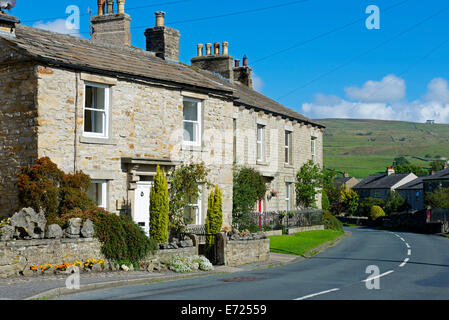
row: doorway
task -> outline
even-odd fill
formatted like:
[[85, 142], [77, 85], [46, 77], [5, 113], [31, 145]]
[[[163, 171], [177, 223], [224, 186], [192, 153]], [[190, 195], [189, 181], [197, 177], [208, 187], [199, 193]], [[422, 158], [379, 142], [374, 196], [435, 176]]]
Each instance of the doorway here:
[[137, 182], [137, 188], [135, 191], [135, 199], [134, 222], [138, 224], [143, 229], [147, 236], [151, 235], [150, 234], [150, 198], [151, 190], [153, 183], [151, 182]]

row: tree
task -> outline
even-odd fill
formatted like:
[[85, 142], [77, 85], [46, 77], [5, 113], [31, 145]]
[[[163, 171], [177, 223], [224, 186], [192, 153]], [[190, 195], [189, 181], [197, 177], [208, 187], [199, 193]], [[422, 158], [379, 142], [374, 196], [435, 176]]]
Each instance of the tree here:
[[200, 186], [209, 187], [210, 183], [207, 179], [209, 172], [204, 163], [183, 165], [170, 173], [169, 178], [170, 185], [169, 194], [170, 203], [169, 218], [169, 229], [176, 235], [184, 233], [186, 225], [186, 221], [184, 220], [185, 208], [192, 204], [197, 202], [201, 192]]
[[309, 209], [310, 208], [317, 208], [317, 201], [316, 196], [320, 193], [323, 186], [324, 177], [323, 172], [318, 164], [317, 165], [314, 161], [310, 161], [304, 165], [297, 174], [296, 181], [296, 201], [298, 206]]
[[220, 188], [216, 186], [209, 196], [206, 223], [206, 235], [207, 233], [206, 242], [206, 246], [208, 251], [214, 245], [215, 241], [215, 237], [214, 235], [220, 232], [222, 228], [223, 221], [222, 198], [222, 192]]
[[443, 160], [438, 160], [430, 163], [431, 169], [431, 170], [436, 172], [441, 171], [444, 169], [445, 165], [446, 162]]
[[436, 190], [432, 193], [427, 194], [425, 198], [425, 203], [426, 205], [436, 209], [449, 209], [449, 188], [444, 188], [442, 189]]
[[385, 202], [385, 212], [389, 215], [393, 213], [402, 212], [406, 210], [408, 205], [407, 204], [406, 200], [400, 196], [400, 194], [395, 191], [391, 191], [393, 192], [390, 192]]
[[413, 173], [417, 176], [420, 177], [428, 176], [429, 174], [428, 170], [425, 169], [416, 165], [408, 164], [404, 164], [402, 165], [398, 165], [394, 167], [396, 173], [400, 174]]
[[351, 214], [349, 215], [354, 215], [357, 210], [359, 203], [359, 198], [358, 194], [354, 191], [348, 188], [347, 188], [341, 192], [341, 199], [343, 207], [345, 212]]
[[261, 174], [252, 168], [245, 167], [234, 170], [233, 193], [233, 212], [235, 217], [238, 218], [242, 213], [246, 213], [254, 211], [254, 207], [259, 199], [263, 199], [267, 191], [267, 186]]
[[381, 199], [369, 197], [367, 198], [365, 198], [360, 205], [360, 207], [362, 210], [362, 211], [366, 217], [370, 216], [371, 210], [373, 206], [378, 206], [382, 208], [384, 208], [385, 204], [385, 202]]
[[151, 190], [150, 207], [150, 226], [151, 238], [158, 243], [168, 243], [169, 239], [168, 228], [169, 230], [169, 207], [168, 184], [165, 175], [165, 171], [160, 169], [159, 164], [157, 167], [157, 173], [154, 179], [154, 185]]
[[325, 211], [329, 210], [330, 206], [330, 204], [329, 199], [325, 190], [323, 188], [322, 193], [322, 209]]
[[410, 163], [406, 158], [402, 156], [403, 157], [398, 157], [394, 159], [394, 166], [407, 165], [411, 164]]

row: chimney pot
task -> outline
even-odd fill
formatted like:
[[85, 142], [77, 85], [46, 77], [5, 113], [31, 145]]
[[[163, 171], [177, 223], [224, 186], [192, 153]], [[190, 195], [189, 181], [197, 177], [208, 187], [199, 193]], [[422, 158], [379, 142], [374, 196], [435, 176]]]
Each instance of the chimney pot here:
[[246, 55], [243, 57], [243, 66], [246, 67], [248, 66], [248, 59]]
[[118, 8], [118, 13], [120, 14], [124, 14], [125, 12], [125, 0], [117, 0]]
[[202, 57], [203, 55], [203, 49], [204, 45], [202, 44], [198, 44], [197, 46], [198, 52], [197, 50], [197, 55], [198, 57]]
[[388, 176], [395, 174], [395, 169], [393, 167], [389, 167], [388, 166], [387, 171]]
[[214, 45], [214, 55], [219, 55], [220, 53], [220, 43], [216, 42]]
[[206, 55], [210, 56], [212, 53], [212, 45], [211, 43], [207, 43], [206, 46]]
[[235, 68], [239, 68], [240, 64], [240, 60], [236, 59], [235, 62]]
[[114, 0], [107, 0], [107, 14], [113, 14], [114, 12]]
[[104, 0], [97, 0], [98, 8], [98, 15], [101, 16], [105, 14], [105, 7], [106, 1]]
[[165, 27], [165, 12], [161, 11], [157, 11], [159, 12], [155, 12], [156, 18], [156, 27]]
[[222, 53], [224, 55], [228, 55], [229, 53], [229, 43], [227, 42], [223, 42], [222, 45], [223, 50]]

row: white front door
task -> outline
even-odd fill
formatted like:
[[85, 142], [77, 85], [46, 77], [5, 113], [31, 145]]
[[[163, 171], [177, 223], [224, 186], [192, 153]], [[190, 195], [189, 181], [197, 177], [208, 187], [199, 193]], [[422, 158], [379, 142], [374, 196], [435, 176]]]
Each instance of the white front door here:
[[150, 195], [152, 183], [148, 182], [139, 182], [135, 191], [135, 203], [134, 216], [134, 220], [138, 225], [142, 227], [148, 237], [150, 233]]

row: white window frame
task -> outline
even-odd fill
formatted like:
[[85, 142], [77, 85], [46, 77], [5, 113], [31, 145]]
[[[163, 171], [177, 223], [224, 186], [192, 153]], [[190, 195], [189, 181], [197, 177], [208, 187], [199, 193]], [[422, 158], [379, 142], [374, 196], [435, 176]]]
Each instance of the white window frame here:
[[[106, 180], [91, 180], [91, 184], [100, 184], [101, 186], [101, 204], [98, 204], [98, 207], [102, 208], [106, 210], [107, 208], [107, 201], [108, 197], [107, 192], [107, 187], [108, 181]], [[93, 200], [97, 203], [97, 199], [91, 199]]]
[[[85, 82], [84, 86], [85, 92], [84, 96], [83, 115], [83, 137], [93, 138], [108, 139], [109, 137], [109, 128], [110, 124], [109, 122], [110, 116], [109, 118], [110, 108], [110, 86], [96, 83]], [[85, 121], [86, 111], [103, 112], [98, 109], [86, 108], [87, 87], [101, 88], [105, 90], [104, 95], [105, 100], [104, 103], [104, 112], [103, 133], [99, 133], [87, 132], [85, 130]]]
[[202, 198], [203, 188], [204, 187], [200, 186], [200, 191], [197, 203], [188, 205], [188, 207], [192, 208], [196, 208], [196, 218], [195, 225], [202, 225], [202, 203], [203, 205]]
[[[292, 148], [292, 144], [293, 132], [287, 130], [285, 131], [285, 135], [286, 141], [288, 137], [288, 139], [287, 143], [285, 146], [285, 150], [287, 153], [287, 158], [285, 162], [286, 165], [290, 165], [292, 164], [293, 156], [292, 152], [293, 152]], [[284, 156], [285, 158], [285, 155]]]
[[291, 183], [286, 183], [286, 206], [287, 212], [291, 211]]
[[[197, 147], [201, 146], [202, 140], [202, 109], [203, 101], [201, 100], [185, 97], [183, 99], [183, 105], [185, 100], [186, 101], [197, 103], [197, 113], [198, 117], [197, 121], [185, 120], [184, 119], [184, 112], [183, 115], [183, 145], [188, 146], [195, 146]], [[184, 123], [187, 123], [197, 123], [197, 141], [185, 141], [184, 138]]]
[[[266, 126], [261, 124], [257, 124], [256, 137], [256, 160], [259, 162], [263, 162], [265, 159], [265, 132]], [[261, 130], [261, 141], [259, 138], [259, 130]], [[260, 151], [260, 158], [259, 155], [259, 149]]]
[[316, 137], [312, 137], [311, 140], [311, 149], [312, 161], [316, 162], [316, 143], [317, 139]]

